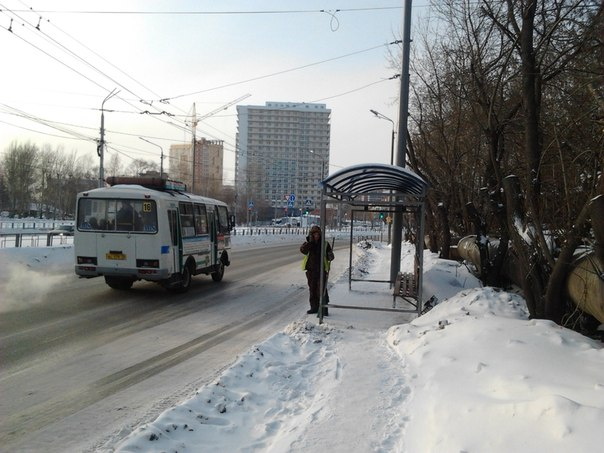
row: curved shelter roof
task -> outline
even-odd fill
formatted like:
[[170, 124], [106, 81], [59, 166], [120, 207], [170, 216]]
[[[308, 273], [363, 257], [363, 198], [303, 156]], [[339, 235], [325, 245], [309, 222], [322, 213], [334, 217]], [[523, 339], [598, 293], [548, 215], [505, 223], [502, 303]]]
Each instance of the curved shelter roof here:
[[429, 184], [414, 172], [402, 167], [385, 164], [363, 164], [345, 168], [329, 176], [322, 182], [324, 194], [332, 198], [343, 200], [353, 200], [359, 195], [392, 191], [397, 195], [408, 195], [420, 197], [425, 197]]

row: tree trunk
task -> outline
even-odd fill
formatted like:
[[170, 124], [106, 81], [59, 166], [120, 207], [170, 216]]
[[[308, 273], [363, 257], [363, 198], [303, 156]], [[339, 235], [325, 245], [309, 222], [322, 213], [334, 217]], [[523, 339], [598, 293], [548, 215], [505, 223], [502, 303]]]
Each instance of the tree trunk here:
[[539, 70], [536, 65], [533, 35], [534, 31], [534, 23], [537, 1], [529, 0], [522, 12], [522, 28], [520, 34], [520, 41], [522, 68], [522, 99], [525, 117], [524, 121], [525, 127], [525, 150], [527, 158], [527, 166], [526, 181], [528, 204], [532, 212], [530, 213], [536, 222], [540, 218], [538, 212], [540, 188], [540, 165], [541, 151], [539, 125], [540, 107], [540, 91], [537, 86]]
[[440, 231], [439, 250], [439, 257], [443, 259], [450, 259], [450, 253], [451, 239], [448, 211], [447, 206], [442, 202], [438, 204], [437, 214], [438, 213]]
[[526, 221], [524, 212], [522, 208], [522, 203], [519, 179], [515, 176], [508, 176], [503, 181], [506, 198], [508, 227], [514, 252], [521, 270], [521, 275], [525, 276], [522, 282], [522, 287], [531, 318], [544, 318], [543, 298], [544, 286], [541, 272], [542, 268], [540, 264], [539, 255], [534, 239], [530, 237], [526, 228]]
[[[426, 221], [427, 225], [426, 231], [428, 232], [429, 240], [429, 250], [433, 253], [438, 253], [438, 237], [437, 228], [438, 230], [436, 219], [434, 215], [434, 211], [432, 208], [432, 203], [428, 201], [426, 212]], [[421, 239], [424, 241], [424, 238]]]
[[586, 202], [573, 225], [572, 229], [568, 232], [566, 240], [550, 276], [545, 296], [545, 317], [555, 322], [561, 324], [565, 311], [566, 291], [565, 289], [568, 276], [572, 269], [574, 253], [577, 248], [580, 244], [588, 229], [588, 218], [591, 217], [594, 230], [599, 229], [600, 239], [596, 234], [596, 250], [603, 245], [600, 241], [604, 233], [603, 229], [604, 205], [604, 194]]
[[503, 281], [502, 274], [502, 270], [508, 253], [510, 237], [508, 227], [506, 221], [505, 206], [503, 200], [501, 200], [501, 193], [498, 189], [489, 193], [489, 199], [492, 212], [498, 225], [499, 235], [499, 245], [490, 260], [489, 268], [486, 277], [486, 284], [490, 286], [502, 286]]

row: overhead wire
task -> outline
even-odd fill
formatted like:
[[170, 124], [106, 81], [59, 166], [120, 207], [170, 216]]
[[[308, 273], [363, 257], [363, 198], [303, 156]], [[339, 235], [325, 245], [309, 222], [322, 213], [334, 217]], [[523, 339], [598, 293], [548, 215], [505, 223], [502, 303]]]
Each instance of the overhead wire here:
[[[335, 57], [276, 72], [218, 86], [184, 94], [177, 95], [170, 97], [157, 99], [158, 102], [168, 103], [168, 101], [179, 98], [203, 93], [254, 81], [276, 76], [344, 58], [370, 51], [386, 46], [399, 43], [399, 40], [394, 42], [386, 43]], [[140, 101], [152, 107], [153, 101], [144, 101], [142, 96], [140, 96], [84, 59], [43, 32], [42, 33], [47, 38], [80, 61], [84, 63], [138, 98]], [[32, 43], [19, 36], [19, 38], [26, 41], [26, 42], [85, 78], [104, 90], [109, 91], [107, 89], [74, 68], [68, 65]], [[157, 107], [153, 107], [158, 110], [157, 114], [165, 114], [171, 116], [177, 116], [165, 111], [160, 111]], [[40, 31], [39, 27], [35, 27], [17, 14], [16, 16], [32, 27]], [[124, 98], [118, 97], [123, 101], [137, 109], [137, 108]], [[120, 71], [140, 85], [144, 86], [121, 70]], [[145, 111], [141, 111], [141, 113], [151, 114], [153, 112]], [[30, 12], [36, 12], [31, 7]], [[54, 28], [60, 29], [53, 24]], [[92, 51], [96, 56], [98, 54]], [[70, 34], [65, 33], [68, 37]], [[0, 4], [4, 9], [4, 5]], [[102, 57], [105, 62], [107, 60]]]
[[87, 136], [76, 131], [71, 130], [59, 124], [52, 121], [43, 119], [38, 117], [34, 115], [29, 114], [19, 109], [0, 103], [0, 105], [7, 109], [9, 114], [11, 113], [15, 115], [43, 125], [47, 127], [55, 129], [67, 134], [71, 135], [79, 139], [83, 140], [96, 142], [95, 138]]
[[68, 136], [49, 133], [36, 130], [12, 123], [2, 120], [0, 120], [1, 123], [9, 125], [13, 127], [29, 131], [34, 133], [51, 136], [53, 137], [72, 140], [83, 140], [80, 138], [72, 137]]
[[233, 82], [205, 89], [160, 99], [159, 102], [165, 102], [180, 98], [213, 91], [238, 85], [276, 76], [303, 69], [352, 56], [371, 51], [394, 44], [398, 44], [400, 41], [393, 41], [395, 42], [385, 43], [338, 56], [315, 62], [263, 75], [239, 81]]
[[[0, 7], [5, 8], [0, 11], [6, 15], [11, 14], [23, 22], [23, 25], [27, 25], [40, 33], [42, 38], [69, 55], [117, 85], [140, 100], [138, 101], [152, 108], [157, 110], [158, 114], [168, 114], [165, 110], [161, 111], [150, 102], [144, 101], [144, 96], [140, 96], [132, 90], [109, 75], [75, 52], [59, 42], [39, 28], [40, 21], [36, 27], [26, 19], [20, 16], [0, 3]], [[72, 66], [64, 62], [50, 53], [21, 36], [16, 34], [12, 30], [8, 30], [19, 38], [64, 66], [78, 74], [105, 91], [110, 91], [108, 89]], [[118, 96], [122, 101], [143, 113], [149, 114], [153, 112], [144, 111], [123, 97]], [[29, 12], [36, 13], [31, 7]], [[54, 28], [60, 29], [53, 24]], [[104, 62], [108, 60], [103, 58]], [[124, 74], [126, 72], [119, 70]], [[136, 81], [140, 86], [140, 82]]]
[[[308, 9], [306, 10], [251, 10], [245, 11], [241, 10], [231, 11], [146, 11], [124, 10], [111, 10], [107, 11], [97, 10], [41, 10], [39, 12], [57, 14], [88, 14], [111, 15], [249, 15], [260, 15], [265, 14], [269, 15], [284, 14], [299, 14], [322, 13], [327, 10]], [[382, 7], [346, 8], [340, 8], [335, 11], [342, 12], [357, 12], [402, 9], [402, 6], [386, 6]]]
[[[353, 52], [343, 55], [273, 73], [223, 85], [194, 92], [171, 97], [158, 99], [158, 101], [165, 103], [171, 100], [183, 97], [215, 90], [279, 75], [347, 57], [377, 49], [392, 44], [397, 44], [397, 42], [392, 42]], [[149, 102], [145, 101], [134, 92], [112, 78], [99, 69], [94, 66], [89, 64], [81, 57], [52, 38], [46, 37], [47, 41], [52, 40], [56, 46], [59, 46], [78, 60], [85, 63], [110, 80], [111, 80], [139, 99], [139, 101], [151, 106], [154, 101]], [[91, 82], [104, 90], [108, 90], [98, 83], [79, 71], [63, 62], [39, 47], [20, 36], [18, 37], [55, 60], [74, 71]], [[115, 66], [95, 52], [90, 49], [49, 21], [47, 22], [61, 32], [117, 69], [126, 76], [150, 92], [156, 94], [151, 90]], [[357, 91], [389, 79], [385, 79], [342, 93], [321, 99], [322, 100], [330, 99]], [[161, 121], [167, 124], [174, 126], [188, 133], [190, 129], [185, 121], [184, 124], [176, 124], [171, 121]], [[165, 111], [155, 113], [147, 111], [142, 111], [125, 100], [121, 99], [136, 109], [142, 114], [148, 114], [152, 116], [156, 114], [164, 114], [175, 117], [178, 115], [172, 115]], [[226, 152], [237, 152], [237, 146], [222, 140], [227, 146]], [[19, 16], [14, 16], [25, 21], [30, 27], [35, 28], [40, 31], [39, 27], [40, 21], [36, 27]], [[221, 140], [222, 139], [206, 132], [204, 133], [213, 138]], [[39, 13], [48, 11], [35, 11], [31, 8], [27, 11]], [[48, 36], [44, 32], [43, 35]], [[311, 102], [319, 102], [319, 100]], [[319, 12], [326, 12], [322, 10]], [[88, 139], [94, 140], [90, 138], [84, 138]]]
[[[66, 36], [73, 41], [93, 54], [125, 76], [155, 96], [161, 97], [150, 88], [143, 84], [137, 79], [136, 79], [117, 66], [107, 59], [83, 43], [79, 40], [56, 25], [52, 21], [48, 20], [48, 23], [58, 31]], [[33, 12], [40, 13], [40, 11], [36, 11], [31, 7], [28, 8]], [[26, 7], [28, 6], [21, 0], [18, 1]]]

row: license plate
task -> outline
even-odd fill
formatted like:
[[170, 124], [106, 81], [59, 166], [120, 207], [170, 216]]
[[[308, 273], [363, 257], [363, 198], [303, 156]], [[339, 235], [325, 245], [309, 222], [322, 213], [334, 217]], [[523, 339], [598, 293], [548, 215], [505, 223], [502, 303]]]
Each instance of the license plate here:
[[126, 255], [122, 253], [107, 253], [106, 255], [106, 259], [109, 260], [126, 260]]

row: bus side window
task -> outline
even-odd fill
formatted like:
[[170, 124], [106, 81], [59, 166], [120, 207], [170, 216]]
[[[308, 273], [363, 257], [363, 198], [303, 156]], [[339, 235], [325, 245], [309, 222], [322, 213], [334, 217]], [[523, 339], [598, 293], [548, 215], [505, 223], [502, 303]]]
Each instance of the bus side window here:
[[208, 234], [207, 216], [206, 209], [206, 205], [195, 204], [195, 229], [196, 235], [203, 235]]
[[219, 231], [222, 233], [228, 233], [229, 231], [228, 214], [227, 208], [224, 206], [217, 206], [218, 215]]
[[78, 219], [77, 223], [79, 228], [82, 229], [88, 229], [90, 228], [89, 224], [86, 219], [86, 211], [89, 210], [89, 200], [85, 200], [81, 199], [80, 201], [79, 199], [78, 215]]
[[169, 210], [168, 213], [168, 218], [172, 245], [176, 246], [178, 245], [177, 228], [177, 214], [175, 210]]
[[183, 237], [191, 237], [195, 236], [195, 232], [193, 214], [193, 205], [190, 203], [179, 203], [180, 213], [181, 231]]

